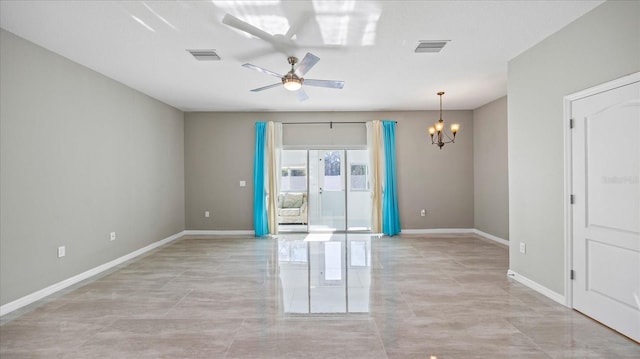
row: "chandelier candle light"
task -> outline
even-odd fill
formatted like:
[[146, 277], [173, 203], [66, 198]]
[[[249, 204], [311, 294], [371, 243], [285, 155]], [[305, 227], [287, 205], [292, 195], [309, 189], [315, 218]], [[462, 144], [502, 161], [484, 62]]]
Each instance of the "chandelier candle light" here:
[[[445, 131], [444, 126], [444, 122], [442, 118], [442, 96], [446, 93], [441, 91], [436, 94], [440, 97], [440, 117], [439, 121], [434, 124], [434, 126], [429, 127], [428, 131], [431, 138], [432, 144], [437, 144], [440, 150], [447, 143], [455, 143], [455, 137], [460, 127], [458, 123], [451, 124], [450, 128], [452, 135], [452, 137], [448, 135]], [[442, 140], [444, 135], [448, 140], [446, 141]], [[435, 134], [435, 140], [433, 139]]]

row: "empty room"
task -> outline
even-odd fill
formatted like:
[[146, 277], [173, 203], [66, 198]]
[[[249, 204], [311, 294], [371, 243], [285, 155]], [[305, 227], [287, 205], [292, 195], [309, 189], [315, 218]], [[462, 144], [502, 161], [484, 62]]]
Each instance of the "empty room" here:
[[640, 358], [640, 0], [524, 1], [239, 0], [235, 1], [37, 1], [1, 0], [0, 5], [0, 358], [526, 358]]

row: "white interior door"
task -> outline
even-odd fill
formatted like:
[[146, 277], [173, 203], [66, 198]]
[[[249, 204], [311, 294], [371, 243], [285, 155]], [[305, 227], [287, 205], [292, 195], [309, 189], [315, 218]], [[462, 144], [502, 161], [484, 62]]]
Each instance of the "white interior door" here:
[[640, 144], [640, 82], [637, 81], [570, 102], [574, 126], [572, 133], [572, 191], [575, 197], [572, 216], [573, 226], [573, 265], [575, 276], [573, 283], [573, 308], [640, 342]]

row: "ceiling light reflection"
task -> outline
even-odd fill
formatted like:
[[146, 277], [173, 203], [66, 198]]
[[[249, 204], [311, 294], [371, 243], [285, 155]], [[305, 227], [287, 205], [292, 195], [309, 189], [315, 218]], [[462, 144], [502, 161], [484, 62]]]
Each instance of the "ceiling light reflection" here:
[[[284, 15], [280, 0], [261, 0], [245, 1], [241, 0], [233, 1], [221, 1], [211, 0], [215, 6], [247, 23], [273, 35], [278, 34], [285, 34], [290, 26], [288, 19]], [[245, 32], [239, 31], [243, 36], [251, 38], [253, 37]]]
[[154, 15], [160, 20], [173, 29], [177, 31], [179, 30], [171, 23], [162, 16], [155, 11], [149, 6], [144, 2], [142, 4]]
[[130, 14], [131, 17], [141, 25], [150, 31], [155, 33], [155, 30], [139, 18], [134, 15]]
[[371, 46], [375, 45], [377, 25], [378, 19], [379, 21], [380, 14], [375, 14], [369, 15], [368, 20], [365, 26], [363, 33], [361, 44], [363, 46]]
[[304, 241], [307, 242], [323, 242], [330, 241], [332, 236], [332, 233], [310, 233], [305, 237]]
[[318, 15], [316, 18], [321, 30], [321, 34], [324, 44], [331, 45], [346, 45], [350, 18], [348, 15]]
[[279, 0], [231, 0], [227, 1], [223, 0], [212, 0], [212, 3], [216, 6], [220, 8], [225, 8], [248, 7], [257, 7], [276, 6], [280, 5], [281, 1]]
[[356, 2], [355, 0], [341, 1], [313, 0], [313, 7], [316, 13], [320, 14], [325, 13], [341, 13], [350, 12], [354, 11]]
[[377, 27], [377, 23], [381, 14], [381, 10], [379, 5], [374, 2], [349, 0], [350, 1], [335, 1], [313, 0], [313, 5], [319, 27], [324, 44], [343, 46], [350, 44], [364, 46], [371, 46], [375, 44]]

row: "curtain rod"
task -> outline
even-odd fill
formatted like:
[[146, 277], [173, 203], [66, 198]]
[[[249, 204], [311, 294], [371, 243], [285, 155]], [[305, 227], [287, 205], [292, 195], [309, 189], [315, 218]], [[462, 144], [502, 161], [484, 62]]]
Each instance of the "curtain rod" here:
[[[332, 127], [333, 129], [333, 124], [366, 124], [366, 121], [343, 121], [337, 122], [329, 121], [326, 121], [322, 122], [284, 122], [281, 124], [286, 125], [307, 125], [312, 124], [316, 125], [321, 124], [329, 124], [331, 129]], [[393, 121], [396, 123], [397, 125], [397, 121]]]

